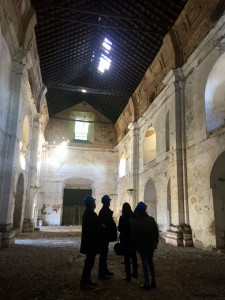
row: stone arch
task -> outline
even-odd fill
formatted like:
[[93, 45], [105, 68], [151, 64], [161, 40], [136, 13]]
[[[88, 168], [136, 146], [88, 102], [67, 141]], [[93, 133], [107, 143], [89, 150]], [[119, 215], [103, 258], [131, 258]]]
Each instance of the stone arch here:
[[149, 127], [146, 133], [143, 144], [143, 163], [146, 164], [151, 161], [155, 159], [156, 157], [156, 133], [154, 128], [153, 127]]
[[124, 177], [126, 172], [126, 157], [124, 153], [123, 152], [120, 158], [119, 169], [119, 178]]
[[25, 170], [26, 165], [26, 161], [28, 153], [29, 141], [29, 121], [28, 116], [25, 116], [23, 124], [22, 133], [22, 135], [20, 143], [20, 162], [22, 170]]
[[208, 77], [205, 90], [205, 107], [206, 119], [206, 123], [207, 133], [217, 128], [225, 123], [225, 80], [225, 53], [223, 53], [214, 65]]
[[147, 210], [148, 214], [154, 218], [157, 222], [157, 203], [156, 190], [154, 181], [151, 179], [149, 179], [146, 184], [144, 192], [144, 202], [145, 202], [147, 206]]
[[212, 190], [213, 198], [214, 213], [215, 221], [216, 246], [221, 249], [225, 249], [225, 150], [216, 160], [213, 166], [210, 177], [210, 186]]
[[166, 151], [167, 153], [170, 149], [170, 143], [169, 128], [169, 110], [166, 115], [166, 119], [165, 124], [166, 132], [165, 132], [166, 134], [166, 138], [165, 136], [166, 140]]
[[21, 224], [22, 210], [23, 204], [24, 186], [24, 177], [22, 172], [19, 176], [17, 183], [15, 199], [15, 203], [13, 217], [13, 227], [16, 228], [20, 228]]
[[168, 231], [170, 229], [171, 219], [171, 190], [170, 179], [169, 179], [167, 187], [167, 227]]

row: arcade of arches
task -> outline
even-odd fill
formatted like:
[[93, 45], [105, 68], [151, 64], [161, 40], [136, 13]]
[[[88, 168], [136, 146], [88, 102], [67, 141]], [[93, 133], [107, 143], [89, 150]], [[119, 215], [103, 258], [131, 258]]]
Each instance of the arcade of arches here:
[[[57, 118], [49, 118], [45, 94], [46, 89], [42, 81], [34, 29], [35, 23], [29, 1], [24, 1], [23, 14], [27, 14], [27, 26], [16, 27], [22, 18], [12, 1], [0, 1], [0, 102], [0, 243], [1, 247], [8, 247], [14, 243], [15, 235], [24, 232], [32, 232], [40, 220], [44, 226], [80, 224], [80, 213], [83, 208], [79, 199], [74, 205], [67, 194], [79, 195], [79, 190], [89, 191], [97, 200], [96, 212], [101, 208], [101, 195], [108, 194], [112, 199], [112, 208], [116, 221], [120, 216], [122, 205], [126, 200], [134, 208], [138, 201], [144, 201], [148, 206], [148, 213], [156, 219], [162, 236], [170, 244], [177, 246], [193, 246], [203, 248], [225, 250], [225, 89], [225, 13], [216, 21], [210, 17], [215, 13], [219, 0], [214, 1], [210, 11], [202, 10], [192, 14], [191, 7], [195, 5], [196, 0], [190, 0], [190, 4], [185, 12], [190, 25], [185, 26], [182, 14], [175, 23], [172, 31], [165, 36], [162, 47], [129, 101], [124, 111], [115, 124], [109, 123], [107, 118], [84, 101], [56, 115]], [[96, 122], [88, 128], [88, 143], [78, 143], [74, 136], [74, 123], [65, 120], [82, 114], [85, 121]], [[32, 85], [28, 77], [33, 79]]]

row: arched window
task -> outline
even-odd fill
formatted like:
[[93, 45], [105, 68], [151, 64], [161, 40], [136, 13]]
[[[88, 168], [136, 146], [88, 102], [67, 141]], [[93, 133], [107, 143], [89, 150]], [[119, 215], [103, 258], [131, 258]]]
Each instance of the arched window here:
[[156, 133], [153, 127], [150, 127], [147, 132], [145, 136], [143, 150], [143, 160], [144, 164], [146, 164], [156, 158]]
[[123, 177], [125, 176], [126, 166], [126, 159], [124, 154], [122, 154], [121, 157], [119, 165], [119, 178]]
[[206, 86], [205, 93], [205, 105], [206, 117], [206, 121], [207, 133], [218, 127], [224, 124], [225, 120], [225, 78], [224, 74], [225, 66], [225, 52], [217, 61], [213, 67], [209, 75]]

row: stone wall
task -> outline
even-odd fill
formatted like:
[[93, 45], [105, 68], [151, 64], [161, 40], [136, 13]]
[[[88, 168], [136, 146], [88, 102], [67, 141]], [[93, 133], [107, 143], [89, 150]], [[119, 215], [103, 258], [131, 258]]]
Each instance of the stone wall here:
[[[49, 144], [59, 144], [64, 140], [68, 142], [71, 146], [87, 147], [94, 148], [100, 148], [113, 149], [115, 145], [115, 136], [113, 123], [105, 117], [91, 107], [91, 106], [84, 102], [79, 104], [72, 107], [68, 109], [63, 112], [57, 114], [50, 118], [48, 125], [45, 132], [45, 137]], [[90, 140], [87, 145], [87, 143], [83, 143], [76, 141], [74, 133], [75, 129], [75, 119], [87, 119], [90, 121], [89, 126], [91, 129]]]

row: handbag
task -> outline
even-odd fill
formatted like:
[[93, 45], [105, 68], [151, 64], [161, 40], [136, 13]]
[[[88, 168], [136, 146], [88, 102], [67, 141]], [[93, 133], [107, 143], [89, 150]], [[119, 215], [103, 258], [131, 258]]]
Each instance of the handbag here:
[[116, 255], [121, 256], [123, 256], [125, 252], [124, 249], [123, 245], [119, 242], [117, 242], [114, 246], [114, 253], [115, 251]]

